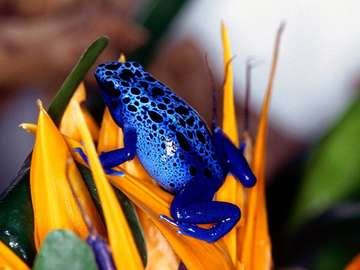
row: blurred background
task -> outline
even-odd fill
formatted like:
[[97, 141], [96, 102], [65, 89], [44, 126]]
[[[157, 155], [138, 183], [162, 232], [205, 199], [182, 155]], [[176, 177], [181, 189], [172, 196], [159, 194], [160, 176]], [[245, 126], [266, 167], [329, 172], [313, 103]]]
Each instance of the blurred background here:
[[[360, 76], [360, 34], [359, 1], [307, 1], [302, 0], [248, 1], [173, 0], [120, 0], [93, 1], [77, 0], [0, 0], [0, 111], [1, 149], [0, 166], [1, 170], [0, 191], [4, 189], [15, 175], [33, 144], [33, 137], [17, 127], [21, 122], [35, 122], [37, 115], [36, 99], [41, 98], [47, 105], [88, 44], [99, 35], [110, 36], [110, 44], [100, 61], [118, 58], [120, 52], [143, 63], [151, 72], [185, 99], [209, 121], [211, 117], [211, 83], [204, 60], [207, 53], [219, 90], [223, 77], [223, 64], [219, 22], [224, 21], [229, 30], [233, 53], [236, 57], [233, 62], [240, 132], [243, 130], [243, 104], [246, 62], [251, 56], [257, 63], [252, 72], [250, 131], [255, 136], [257, 119], [267, 81], [276, 29], [282, 20], [287, 23], [283, 37], [271, 108], [269, 142], [267, 161], [269, 219], [274, 248], [275, 265], [281, 267], [303, 267], [307, 269], [341, 269], [360, 249], [360, 102], [359, 98]], [[86, 83], [92, 102], [96, 104], [98, 94], [93, 77], [89, 73]]]

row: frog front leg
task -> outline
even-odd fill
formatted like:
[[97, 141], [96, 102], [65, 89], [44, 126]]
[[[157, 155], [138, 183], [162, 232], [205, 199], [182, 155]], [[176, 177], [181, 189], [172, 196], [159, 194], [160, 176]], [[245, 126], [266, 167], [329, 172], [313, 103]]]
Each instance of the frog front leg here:
[[216, 153], [218, 157], [222, 160], [225, 165], [227, 170], [231, 173], [246, 187], [250, 187], [254, 186], [256, 182], [256, 178], [243, 154], [244, 150], [244, 145], [238, 149], [223, 132], [219, 127], [218, 127], [213, 130], [214, 135], [213, 136]]
[[[137, 138], [136, 131], [131, 128], [124, 128], [124, 147], [122, 148], [106, 152], [102, 152], [99, 156], [99, 159], [104, 169], [105, 173], [112, 175], [122, 176], [123, 172], [112, 169], [114, 167], [120, 165], [125, 162], [134, 159], [136, 152], [136, 146]], [[85, 162], [88, 163], [88, 159], [84, 152], [83, 152], [81, 148], [75, 148], [74, 150], [79, 153]]]
[[[209, 242], [215, 242], [230, 231], [236, 224], [240, 218], [240, 209], [235, 205], [225, 202], [212, 201], [215, 190], [209, 187], [209, 179], [195, 179], [176, 195], [171, 204], [170, 212], [173, 219], [162, 215], [162, 219], [179, 228], [178, 233], [186, 235]], [[209, 228], [202, 228], [196, 225], [199, 224], [214, 224]]]

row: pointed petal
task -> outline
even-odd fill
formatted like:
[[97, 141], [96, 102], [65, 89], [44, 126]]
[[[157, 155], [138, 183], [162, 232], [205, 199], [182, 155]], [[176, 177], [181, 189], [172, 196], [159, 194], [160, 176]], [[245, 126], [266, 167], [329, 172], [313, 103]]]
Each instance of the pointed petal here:
[[2, 242], [0, 240], [0, 269], [4, 269], [4, 270], [8, 269], [10, 270], [14, 269], [19, 270], [30, 270], [30, 269], [20, 258], [16, 256], [16, 254], [12, 252], [12, 250]]
[[[221, 33], [223, 46], [224, 64], [224, 73], [225, 75], [223, 89], [224, 94], [223, 103], [223, 121], [222, 123], [224, 132], [236, 146], [239, 143], [235, 108], [234, 101], [233, 78], [233, 69], [231, 61], [232, 56], [231, 51], [230, 42], [226, 26], [222, 21], [221, 28]], [[216, 194], [216, 200], [229, 202], [237, 205], [242, 209], [244, 196], [241, 186], [232, 175], [228, 175], [226, 178], [224, 183]], [[236, 262], [237, 246], [237, 238], [236, 227], [224, 237], [224, 241], [229, 251], [231, 257], [234, 263]]]
[[99, 138], [97, 146], [98, 153], [104, 152], [112, 150], [123, 147], [123, 136], [122, 131], [116, 124], [113, 120], [107, 107], [105, 109], [100, 129], [99, 134]]
[[[63, 137], [70, 149], [74, 149], [81, 148], [85, 153], [85, 150], [82, 144], [78, 141], [67, 136], [63, 135]], [[37, 129], [37, 125], [32, 123], [23, 123], [19, 125], [19, 127], [30, 133], [35, 134], [36, 134]], [[74, 157], [78, 157], [77, 162], [85, 166], [87, 166], [87, 164], [81, 159], [80, 155], [77, 152], [72, 154], [76, 156]]]
[[126, 62], [126, 58], [124, 54], [122, 53], [121, 53], [119, 58], [119, 62], [123, 63]]
[[37, 125], [32, 123], [22, 123], [18, 126], [21, 128], [30, 133], [35, 134], [36, 134]]
[[105, 175], [99, 160], [89, 131], [84, 117], [81, 111], [80, 105], [76, 102], [72, 102], [71, 105], [77, 117], [78, 129], [85, 146], [86, 151], [89, 160], [90, 166], [101, 202], [107, 228], [109, 241], [114, 258], [115, 264], [118, 269], [143, 269], [143, 265], [130, 229], [124, 214], [113, 190], [111, 186], [108, 182]]
[[266, 142], [268, 122], [268, 116], [273, 83], [278, 57], [281, 34], [285, 26], [282, 24], [279, 29], [277, 35], [274, 50], [271, 70], [260, 117], [254, 150], [252, 168], [258, 180], [257, 185], [249, 192], [248, 217], [245, 224], [244, 238], [242, 247], [241, 262], [245, 264], [248, 267], [256, 270], [271, 269], [272, 265], [271, 248], [271, 240], [269, 234], [267, 217], [265, 191], [265, 162]]
[[[76, 124], [73, 120], [73, 112], [71, 106], [67, 106], [61, 121], [60, 128], [61, 133], [65, 135], [78, 141], [80, 141], [80, 135], [76, 128]], [[91, 132], [92, 137], [95, 142], [98, 138], [99, 131], [96, 122], [90, 114], [85, 108], [82, 108], [88, 126]], [[86, 100], [86, 92], [85, 87], [82, 82], [78, 87], [71, 99], [80, 103]]]
[[230, 41], [226, 25], [222, 21], [221, 28], [221, 32], [223, 47], [224, 69], [224, 73], [225, 75], [223, 89], [224, 94], [223, 123], [223, 130], [232, 141], [234, 144], [238, 145], [238, 135], [236, 115], [234, 99], [233, 78], [232, 56], [231, 49]]
[[[34, 149], [31, 162], [30, 177], [31, 196], [34, 210], [34, 222], [35, 244], [38, 249], [49, 231], [56, 229], [69, 229], [78, 234], [81, 238], [85, 239], [88, 235], [88, 231], [80, 213], [70, 189], [66, 174], [66, 163], [67, 159], [71, 158], [71, 154], [62, 136], [42, 106], [42, 104], [39, 104], [40, 109]], [[79, 192], [79, 196], [90, 213], [91, 212], [94, 225], [100, 232], [104, 231], [95, 207], [75, 165], [70, 170], [70, 174], [73, 181], [74, 185]]]

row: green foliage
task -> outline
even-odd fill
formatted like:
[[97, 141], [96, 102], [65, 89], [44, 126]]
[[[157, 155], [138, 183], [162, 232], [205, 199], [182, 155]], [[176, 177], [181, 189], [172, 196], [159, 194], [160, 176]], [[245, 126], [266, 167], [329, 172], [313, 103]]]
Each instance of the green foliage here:
[[72, 232], [64, 230], [55, 230], [47, 235], [35, 260], [33, 270], [61, 270], [65, 269], [80, 270], [96, 270], [97, 268], [95, 257], [91, 249], [88, 244], [80, 239]]
[[360, 99], [357, 99], [331, 132], [316, 146], [304, 170], [304, 175], [296, 202], [291, 221], [292, 228], [296, 229], [310, 219], [317, 216], [337, 203], [345, 200], [360, 194], [360, 145], [359, 141], [360, 131]]
[[35, 255], [35, 248], [33, 238], [33, 211], [31, 202], [28, 177], [29, 179], [29, 167], [31, 155], [29, 155], [13, 181], [15, 184], [9, 187], [0, 197], [0, 241], [1, 241], [11, 247], [14, 252], [27, 263], [31, 263]]

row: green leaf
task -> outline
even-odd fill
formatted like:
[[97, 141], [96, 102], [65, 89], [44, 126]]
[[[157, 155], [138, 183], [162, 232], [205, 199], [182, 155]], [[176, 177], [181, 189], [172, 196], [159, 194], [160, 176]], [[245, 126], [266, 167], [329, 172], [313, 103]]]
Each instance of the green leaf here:
[[81, 57], [60, 88], [48, 109], [48, 113], [56, 124], [59, 124], [62, 116], [73, 94], [77, 87], [83, 80], [86, 74], [95, 62], [98, 57], [108, 44], [108, 37], [100, 37], [91, 44]]
[[39, 253], [35, 260], [33, 270], [61, 270], [65, 269], [80, 270], [96, 270], [97, 268], [95, 257], [91, 249], [88, 244], [80, 239], [72, 232], [64, 230], [55, 230], [47, 235], [42, 245]]
[[[146, 244], [142, 228], [140, 224], [139, 219], [134, 206], [124, 193], [119, 190], [120, 189], [114, 188], [115, 192], [123, 210], [130, 227], [138, 250], [142, 260], [143, 265], [146, 266], [147, 260], [147, 253]], [[99, 212], [103, 215], [99, 199], [94, 181], [91, 173], [89, 169], [82, 165], [78, 164], [78, 167], [81, 174], [86, 183], [92, 197], [94, 201]]]
[[[0, 240], [7, 244], [16, 254], [29, 264], [31, 264], [35, 253], [33, 237], [33, 215], [29, 184], [29, 177], [31, 152], [24, 162], [18, 173], [12, 181], [10, 185], [0, 196]], [[49, 108], [49, 114], [55, 122], [59, 122], [66, 107], [72, 95], [81, 81], [108, 43], [108, 39], [104, 37], [100, 37], [89, 46], [80, 59], [61, 87]]]
[[35, 248], [33, 238], [33, 211], [31, 203], [29, 181], [27, 181], [29, 174], [29, 167], [31, 155], [29, 155], [13, 181], [17, 185], [8, 187], [7, 191], [0, 195], [0, 241], [7, 244], [19, 257], [29, 264], [33, 261], [35, 254]]
[[305, 167], [304, 174], [301, 184], [298, 197], [296, 201], [290, 225], [292, 230], [296, 230], [310, 219], [315, 217], [339, 202], [343, 201], [360, 194], [360, 144], [359, 140], [360, 132], [360, 97], [351, 105], [349, 109], [329, 134], [318, 143], [311, 155]]

